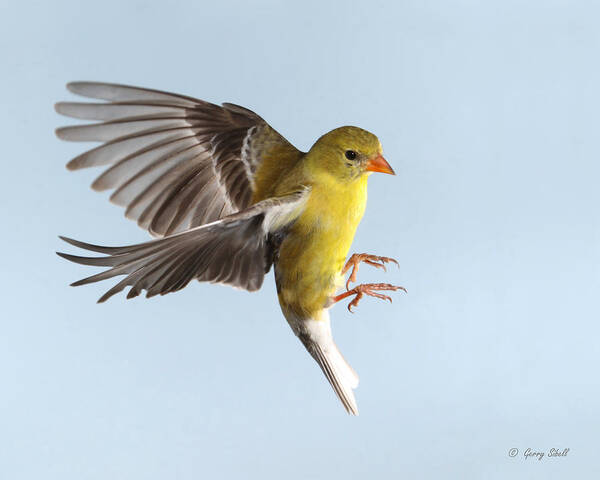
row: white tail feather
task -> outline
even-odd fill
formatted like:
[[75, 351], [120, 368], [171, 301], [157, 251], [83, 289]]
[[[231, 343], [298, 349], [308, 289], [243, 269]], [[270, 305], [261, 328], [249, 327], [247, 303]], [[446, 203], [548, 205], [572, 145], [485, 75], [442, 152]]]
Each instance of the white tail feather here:
[[301, 319], [289, 312], [284, 312], [289, 324], [309, 352], [317, 362], [340, 400], [349, 414], [358, 415], [358, 410], [353, 391], [358, 385], [359, 381], [358, 375], [346, 361], [334, 342], [332, 336], [329, 316], [327, 310], [323, 310], [317, 318]]

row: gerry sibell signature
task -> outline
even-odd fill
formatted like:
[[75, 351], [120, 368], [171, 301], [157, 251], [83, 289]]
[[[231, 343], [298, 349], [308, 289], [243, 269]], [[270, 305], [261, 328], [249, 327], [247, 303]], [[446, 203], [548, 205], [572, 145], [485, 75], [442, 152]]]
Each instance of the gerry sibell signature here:
[[[554, 457], [566, 457], [571, 448], [565, 448], [561, 449], [553, 448], [546, 452], [542, 451], [538, 451], [531, 448], [527, 448], [522, 454], [525, 460], [532, 459], [536, 459], [540, 461], [545, 457], [553, 458]], [[519, 453], [519, 449], [515, 448], [511, 448], [508, 452], [508, 457], [516, 457]]]

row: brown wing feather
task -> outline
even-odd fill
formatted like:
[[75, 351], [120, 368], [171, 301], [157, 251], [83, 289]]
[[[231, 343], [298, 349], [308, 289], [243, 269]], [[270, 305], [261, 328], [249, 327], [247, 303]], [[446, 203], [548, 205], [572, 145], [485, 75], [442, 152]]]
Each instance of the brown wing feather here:
[[58, 252], [62, 258], [85, 265], [110, 267], [107, 270], [73, 283], [74, 287], [122, 275], [126, 276], [100, 298], [98, 302], [103, 302], [127, 286], [132, 286], [126, 298], [136, 297], [144, 289], [148, 297], [173, 292], [185, 287], [192, 279], [225, 284], [252, 291], [260, 289], [265, 274], [270, 268], [272, 260], [270, 237], [276, 233], [284, 231], [302, 210], [307, 189], [287, 196], [268, 199], [257, 203], [245, 210], [228, 216], [220, 220], [177, 234], [135, 245], [120, 247], [105, 247], [60, 237], [67, 242], [77, 247], [108, 255], [104, 257], [82, 257]]
[[93, 124], [63, 127], [56, 130], [57, 137], [70, 141], [99, 141], [103, 144], [76, 157], [67, 164], [73, 170], [95, 166], [110, 166], [92, 183], [95, 190], [115, 189], [110, 200], [126, 208], [126, 215], [156, 236], [166, 236], [217, 220], [249, 206], [256, 189], [255, 174], [266, 158], [272, 162], [302, 154], [255, 113], [237, 105], [226, 103], [220, 106], [190, 97], [143, 88], [95, 82], [75, 82], [67, 85], [69, 90], [79, 95], [109, 101], [104, 103], [59, 102], [56, 106], [56, 112], [75, 118], [101, 121]]

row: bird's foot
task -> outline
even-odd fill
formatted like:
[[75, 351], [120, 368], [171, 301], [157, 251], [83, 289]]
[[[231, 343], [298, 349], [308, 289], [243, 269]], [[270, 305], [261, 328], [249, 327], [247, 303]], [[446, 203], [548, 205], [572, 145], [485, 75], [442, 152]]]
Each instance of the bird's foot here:
[[391, 285], [386, 283], [378, 283], [374, 284], [361, 284], [356, 286], [352, 289], [345, 292], [332, 298], [332, 304], [352, 295], [356, 295], [354, 299], [349, 303], [347, 307], [350, 312], [353, 314], [352, 307], [356, 307], [363, 296], [366, 295], [378, 298], [392, 302], [392, 298], [387, 295], [376, 293], [376, 291], [391, 291], [402, 290], [406, 292], [405, 287]]
[[362, 253], [360, 254], [354, 254], [351, 256], [342, 270], [342, 276], [352, 267], [351, 273], [346, 282], [346, 289], [349, 290], [349, 284], [356, 281], [356, 276], [359, 268], [359, 264], [363, 262], [372, 266], [386, 270], [385, 264], [391, 262], [395, 263], [398, 267], [398, 262], [394, 259], [389, 257], [379, 256]]

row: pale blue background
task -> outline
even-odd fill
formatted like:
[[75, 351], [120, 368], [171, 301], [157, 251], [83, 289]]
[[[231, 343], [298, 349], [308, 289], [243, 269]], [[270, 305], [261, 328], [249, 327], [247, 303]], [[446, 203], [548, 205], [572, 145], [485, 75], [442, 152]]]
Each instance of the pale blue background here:
[[[0, 9], [2, 179], [1, 213], [0, 468], [1, 479], [362, 479], [542, 479], [599, 479], [598, 436], [600, 429], [599, 349], [600, 233], [599, 8], [592, 1], [423, 1], [346, 3], [208, 2], [3, 2]], [[320, 372], [293, 335], [280, 314], [271, 276], [256, 295], [198, 282], [179, 293], [151, 300], [116, 297], [103, 306], [94, 304], [108, 284], [72, 289], [67, 284], [92, 271], [57, 258], [53, 250], [68, 248], [57, 239], [58, 233], [108, 245], [136, 242], [148, 237], [88, 185], [99, 171], [68, 173], [63, 164], [90, 145], [62, 143], [53, 137], [54, 127], [70, 122], [53, 113], [53, 102], [73, 98], [63, 89], [66, 81], [86, 79], [129, 83], [240, 104], [256, 110], [299, 147], [307, 149], [320, 134], [342, 124], [356, 124], [377, 133], [398, 177], [371, 177], [369, 205], [353, 249], [394, 256], [402, 266], [386, 273], [361, 269], [361, 280], [389, 281], [407, 286], [409, 295], [395, 294], [393, 306], [367, 298], [353, 316], [342, 306], [332, 311], [336, 341], [362, 378], [357, 394], [361, 417], [347, 417]], [[507, 457], [509, 448], [571, 448], [566, 458], [536, 460]]]

